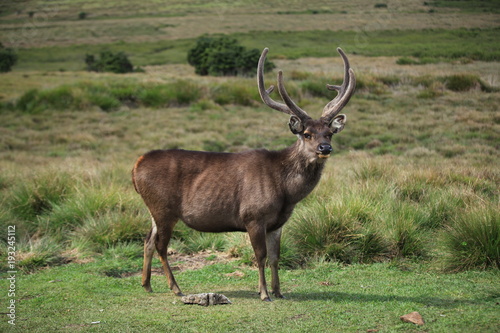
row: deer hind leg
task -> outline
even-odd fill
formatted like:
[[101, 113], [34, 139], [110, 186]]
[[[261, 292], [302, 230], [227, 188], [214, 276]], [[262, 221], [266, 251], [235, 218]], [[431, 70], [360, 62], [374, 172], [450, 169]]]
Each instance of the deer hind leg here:
[[160, 257], [161, 262], [168, 281], [169, 287], [177, 296], [183, 296], [183, 295], [174, 277], [170, 266], [167, 259], [168, 246], [172, 233], [174, 227], [177, 221], [176, 219], [164, 220], [163, 219], [162, 224], [164, 227], [158, 230], [157, 237], [155, 245], [158, 253]]
[[151, 276], [151, 264], [155, 247], [156, 240], [157, 236], [157, 230], [156, 223], [152, 217], [152, 227], [150, 231], [146, 237], [144, 244], [144, 257], [142, 275], [142, 285], [147, 292], [152, 292], [151, 283], [150, 284]]
[[259, 291], [261, 300], [266, 301], [271, 301], [271, 299], [267, 289], [265, 275], [265, 268], [267, 252], [266, 245], [266, 232], [264, 228], [257, 226], [254, 228], [249, 228], [248, 231], [250, 239], [256, 258], [258, 266], [259, 276]]
[[280, 243], [282, 230], [281, 228], [274, 231], [270, 232], [266, 234], [266, 242], [269, 262], [271, 270], [272, 276], [271, 287], [272, 285], [272, 292], [276, 297], [281, 298], [285, 297], [281, 294], [279, 277], [278, 272], [278, 266], [280, 255]]

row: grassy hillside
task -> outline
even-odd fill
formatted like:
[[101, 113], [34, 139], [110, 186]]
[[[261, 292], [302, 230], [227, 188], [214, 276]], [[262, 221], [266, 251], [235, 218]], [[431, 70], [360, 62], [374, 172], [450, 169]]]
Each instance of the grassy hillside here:
[[[500, 324], [497, 317], [500, 234], [499, 189], [500, 96], [497, 1], [442, 1], [230, 1], [138, 1], [46, 1], [3, 2], [0, 6], [0, 42], [15, 49], [20, 58], [12, 72], [0, 74], [0, 223], [2, 287], [11, 287], [7, 272], [12, 261], [17, 272], [16, 296], [0, 295], [0, 305], [17, 300], [18, 331], [117, 330], [123, 331], [184, 329], [187, 321], [195, 331], [315, 331], [328, 326], [333, 331], [469, 331], [494, 332]], [[139, 280], [143, 238], [150, 226], [148, 212], [131, 184], [130, 171], [137, 157], [149, 150], [174, 148], [237, 152], [255, 148], [282, 149], [297, 140], [288, 130], [287, 117], [262, 105], [253, 77], [198, 77], [186, 62], [186, 52], [200, 35], [226, 32], [249, 48], [270, 48], [269, 56], [284, 73], [287, 88], [293, 99], [313, 116], [319, 116], [324, 105], [335, 96], [324, 87], [342, 81], [342, 62], [334, 50], [338, 45], [347, 51], [358, 80], [356, 93], [344, 111], [349, 119], [344, 131], [334, 138], [334, 153], [316, 190], [297, 207], [285, 229], [282, 247], [282, 284], [287, 300], [262, 305], [254, 292], [257, 281], [249, 240], [242, 234], [200, 234], [178, 224], [171, 246], [179, 284], [186, 292], [222, 292], [234, 302], [233, 306], [212, 308], [186, 307], [168, 293], [158, 260], [154, 259], [153, 294], [143, 293]], [[143, 72], [130, 74], [84, 73], [84, 55], [105, 50], [124, 51]], [[417, 310], [427, 319], [424, 327], [401, 323], [398, 316]], [[9, 226], [15, 226], [15, 243], [8, 239]], [[3, 317], [0, 321], [0, 330], [13, 328]], [[275, 83], [275, 72], [266, 74], [267, 83]], [[200, 270], [185, 270], [193, 261]]]

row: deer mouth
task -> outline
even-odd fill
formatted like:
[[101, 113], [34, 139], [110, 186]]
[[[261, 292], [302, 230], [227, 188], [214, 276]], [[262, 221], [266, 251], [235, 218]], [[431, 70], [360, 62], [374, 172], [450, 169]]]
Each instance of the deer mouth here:
[[326, 159], [330, 157], [330, 154], [318, 153], [317, 152], [317, 156], [321, 159]]

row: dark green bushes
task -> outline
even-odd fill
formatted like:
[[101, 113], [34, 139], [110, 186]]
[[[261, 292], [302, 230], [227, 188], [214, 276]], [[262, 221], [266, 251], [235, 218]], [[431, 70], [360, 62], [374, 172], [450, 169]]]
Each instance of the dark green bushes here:
[[103, 51], [98, 58], [93, 55], [87, 54], [85, 58], [85, 62], [87, 66], [88, 71], [102, 72], [125, 73], [133, 72], [134, 69], [132, 64], [125, 53], [121, 52], [113, 53], [109, 51]]
[[[197, 41], [195, 47], [189, 50], [187, 58], [189, 64], [195, 67], [195, 72], [200, 75], [224, 76], [247, 75], [253, 75], [255, 74], [260, 53], [257, 49], [246, 50], [246, 48], [240, 45], [236, 39], [225, 36], [217, 37], [202, 36]], [[275, 65], [268, 61], [265, 66], [266, 71], [272, 70]]]
[[3, 72], [9, 72], [11, 69], [16, 63], [18, 59], [17, 55], [14, 50], [10, 48], [5, 48], [0, 42], [0, 73]]

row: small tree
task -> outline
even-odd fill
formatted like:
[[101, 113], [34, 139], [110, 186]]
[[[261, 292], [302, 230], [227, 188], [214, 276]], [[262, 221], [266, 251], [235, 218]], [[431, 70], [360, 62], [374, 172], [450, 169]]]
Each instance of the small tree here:
[[14, 50], [10, 48], [5, 48], [1, 42], [0, 44], [0, 72], [8, 72], [11, 70], [12, 66], [14, 66], [18, 59], [18, 57]]
[[124, 73], [133, 72], [134, 70], [132, 63], [129, 60], [126, 54], [122, 52], [114, 53], [107, 51], [102, 51], [98, 60], [94, 55], [87, 54], [85, 58], [85, 62], [87, 65], [87, 70], [90, 71], [103, 72]]
[[[225, 36], [217, 37], [201, 36], [197, 41], [196, 45], [188, 53], [187, 59], [190, 65], [195, 66], [195, 72], [200, 75], [226, 76], [237, 75], [251, 75], [255, 73], [258, 61], [261, 53], [256, 49], [246, 50], [245, 47], [241, 46], [236, 39]], [[272, 70], [275, 66], [272, 62], [267, 62], [265, 66], [266, 71]]]

